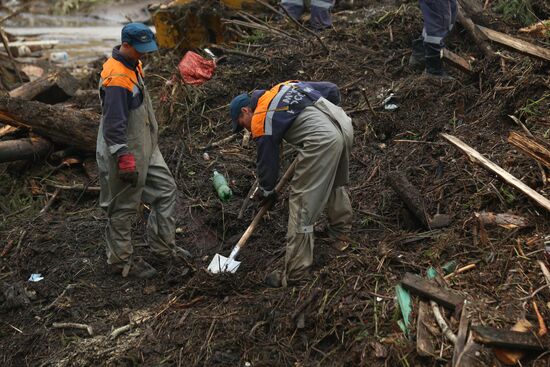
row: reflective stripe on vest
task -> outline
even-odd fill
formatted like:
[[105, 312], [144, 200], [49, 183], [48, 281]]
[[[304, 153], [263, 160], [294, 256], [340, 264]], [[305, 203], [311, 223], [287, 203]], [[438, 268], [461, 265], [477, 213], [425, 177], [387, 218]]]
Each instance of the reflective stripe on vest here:
[[288, 85], [298, 81], [292, 80], [293, 81], [288, 81], [278, 84], [268, 91], [263, 94], [259, 99], [252, 118], [251, 127], [252, 138], [257, 138], [266, 135], [272, 135], [273, 127], [273, 116], [275, 112], [288, 110], [288, 106], [281, 108], [277, 108], [278, 105], [284, 94], [292, 87]]

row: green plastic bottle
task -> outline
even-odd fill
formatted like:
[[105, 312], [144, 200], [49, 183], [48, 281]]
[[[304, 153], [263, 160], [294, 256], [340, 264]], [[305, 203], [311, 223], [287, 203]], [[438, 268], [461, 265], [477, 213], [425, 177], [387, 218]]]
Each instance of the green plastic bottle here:
[[215, 189], [220, 199], [224, 202], [228, 201], [232, 196], [232, 192], [228, 185], [226, 180], [224, 176], [216, 171], [217, 170], [214, 170], [212, 178], [212, 182]]

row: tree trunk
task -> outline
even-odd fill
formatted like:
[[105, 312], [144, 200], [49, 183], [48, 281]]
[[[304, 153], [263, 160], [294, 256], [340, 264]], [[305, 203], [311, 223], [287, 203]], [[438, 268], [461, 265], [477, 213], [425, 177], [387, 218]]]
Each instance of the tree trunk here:
[[41, 137], [35, 137], [31, 138], [27, 138], [15, 140], [0, 141], [0, 163], [21, 160], [35, 160], [43, 157], [51, 150], [52, 146], [51, 142]]
[[100, 118], [100, 115], [87, 111], [80, 111], [59, 106], [54, 106], [35, 101], [28, 101], [0, 96], [0, 122], [14, 126], [28, 128], [35, 133], [48, 138], [55, 143], [72, 146], [84, 151], [95, 152], [96, 142]]
[[54, 104], [66, 101], [75, 94], [79, 87], [78, 82], [68, 71], [61, 69], [50, 74], [39, 78], [31, 82], [25, 84], [13, 90], [9, 94], [11, 98], [19, 98], [25, 100], [34, 100], [49, 104]]

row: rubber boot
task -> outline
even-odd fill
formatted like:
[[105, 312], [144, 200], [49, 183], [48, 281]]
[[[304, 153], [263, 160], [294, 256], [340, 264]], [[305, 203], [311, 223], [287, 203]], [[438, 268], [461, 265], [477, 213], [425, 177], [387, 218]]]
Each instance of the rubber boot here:
[[111, 272], [115, 274], [121, 274], [123, 278], [130, 277], [144, 279], [148, 279], [152, 278], [157, 274], [157, 270], [141, 258], [138, 258], [131, 260], [127, 263], [114, 264], [110, 265]]
[[422, 37], [419, 38], [412, 41], [412, 51], [409, 60], [409, 66], [416, 69], [421, 70], [425, 69], [425, 51], [424, 42]]
[[426, 51], [425, 56], [425, 64], [426, 62], [425, 74], [429, 77], [444, 81], [451, 81], [455, 79], [451, 76], [444, 70], [442, 56], [442, 49], [437, 45], [428, 43], [424, 43], [424, 47]]

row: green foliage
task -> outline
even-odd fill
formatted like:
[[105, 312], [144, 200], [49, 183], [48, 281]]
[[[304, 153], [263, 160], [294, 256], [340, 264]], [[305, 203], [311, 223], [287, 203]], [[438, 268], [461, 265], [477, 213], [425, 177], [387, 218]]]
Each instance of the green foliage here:
[[498, 0], [495, 4], [493, 8], [495, 12], [502, 14], [503, 18], [510, 21], [517, 21], [525, 26], [535, 23], [537, 19], [534, 14], [531, 3], [531, 0]]
[[540, 110], [540, 104], [548, 98], [550, 97], [550, 93], [545, 93], [539, 100], [528, 99], [524, 107], [520, 108], [517, 112], [519, 112], [519, 117], [521, 120], [524, 116], [525, 117], [539, 116], [543, 114]]

